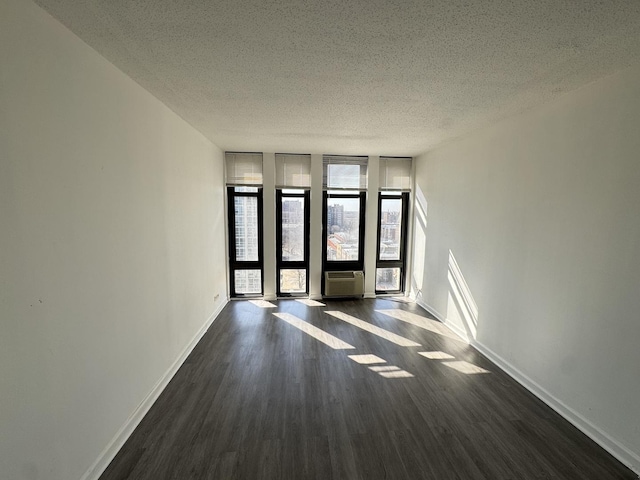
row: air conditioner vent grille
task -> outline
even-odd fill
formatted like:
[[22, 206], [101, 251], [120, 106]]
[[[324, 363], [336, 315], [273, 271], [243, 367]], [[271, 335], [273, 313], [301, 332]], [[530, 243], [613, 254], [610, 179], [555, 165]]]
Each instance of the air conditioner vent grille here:
[[337, 272], [325, 272], [325, 296], [345, 297], [352, 296], [362, 296], [364, 292], [364, 275], [362, 271], [339, 271]]
[[356, 272], [350, 271], [344, 271], [342, 272], [327, 272], [327, 277], [331, 279], [343, 279], [347, 278], [351, 279], [354, 278], [354, 273]]

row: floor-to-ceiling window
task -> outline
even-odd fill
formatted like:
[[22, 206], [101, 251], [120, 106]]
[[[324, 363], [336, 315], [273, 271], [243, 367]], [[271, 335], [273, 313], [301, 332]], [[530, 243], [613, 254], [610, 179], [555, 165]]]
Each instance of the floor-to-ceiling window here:
[[375, 287], [376, 293], [399, 293], [404, 291], [406, 272], [406, 254], [409, 199], [409, 193], [411, 186], [411, 174], [412, 158], [380, 157], [380, 165], [378, 207], [377, 249], [376, 266], [376, 278]]
[[309, 264], [310, 170], [310, 155], [276, 154], [276, 287], [278, 296], [292, 296], [309, 294]]
[[365, 218], [367, 176], [367, 157], [323, 156], [323, 239], [323, 271], [358, 270], [363, 270], [364, 264], [364, 246]]
[[263, 232], [262, 183], [262, 153], [244, 153], [226, 152], [226, 173], [228, 213], [230, 292], [232, 297], [259, 296], [263, 294]]
[[[338, 296], [337, 290], [327, 290], [324, 286], [345, 285], [353, 278], [353, 287], [364, 284], [368, 294], [401, 293], [405, 291], [407, 271], [407, 244], [412, 175], [412, 158], [378, 157], [371, 162], [368, 157], [326, 155], [322, 157], [322, 188], [319, 181], [311, 192], [311, 154], [269, 154], [264, 159], [261, 153], [226, 153], [229, 239], [229, 284], [231, 297], [266, 296], [270, 298], [309, 295], [311, 291], [330, 296]], [[310, 239], [313, 229], [321, 227], [322, 242], [312, 253], [309, 248], [319, 239]], [[377, 202], [377, 214], [366, 221], [370, 229], [365, 233], [366, 209], [374, 211]], [[316, 224], [312, 224], [310, 215], [318, 207]], [[369, 178], [371, 168], [379, 169], [379, 175]], [[365, 272], [369, 283], [363, 281], [363, 274], [358, 272]], [[365, 234], [368, 239], [365, 253]], [[263, 235], [263, 225], [268, 227]]]

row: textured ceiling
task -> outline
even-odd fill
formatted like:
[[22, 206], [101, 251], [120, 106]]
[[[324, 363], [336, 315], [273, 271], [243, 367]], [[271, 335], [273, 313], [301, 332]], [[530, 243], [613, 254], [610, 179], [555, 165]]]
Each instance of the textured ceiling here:
[[414, 155], [485, 124], [517, 113], [632, 64], [640, 63], [640, 0], [436, 0], [84, 0], [36, 0], [38, 4], [223, 149], [231, 150], [351, 154]]

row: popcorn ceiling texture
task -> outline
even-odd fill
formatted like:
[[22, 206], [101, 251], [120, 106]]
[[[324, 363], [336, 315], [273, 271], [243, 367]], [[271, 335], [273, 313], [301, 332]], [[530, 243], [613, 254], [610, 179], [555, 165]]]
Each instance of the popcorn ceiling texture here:
[[498, 0], [494, 1], [358, 0], [234, 0], [230, 1], [120, 0], [35, 0], [43, 8], [223, 149], [315, 153], [417, 155], [440, 143], [492, 122], [515, 114], [640, 61], [640, 2], [636, 0]]

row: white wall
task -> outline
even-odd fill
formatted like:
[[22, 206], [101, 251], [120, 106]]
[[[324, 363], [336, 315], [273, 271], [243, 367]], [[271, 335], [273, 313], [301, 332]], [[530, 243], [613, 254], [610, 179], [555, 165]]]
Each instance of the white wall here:
[[367, 183], [368, 189], [366, 199], [365, 224], [364, 251], [364, 261], [365, 281], [364, 290], [366, 298], [375, 298], [376, 270], [377, 257], [378, 211], [379, 179], [379, 156], [369, 156], [367, 170]]
[[555, 102], [461, 138], [417, 159], [417, 192], [415, 244], [413, 287], [419, 299], [451, 324], [594, 438], [637, 471], [640, 467], [640, 274], [640, 70], [635, 67], [568, 94]]
[[0, 470], [0, 477], [15, 480], [71, 480], [82, 478], [127, 420], [226, 299], [222, 153], [186, 123], [31, 2], [5, 0], [0, 3]]
[[264, 298], [268, 300], [272, 300], [276, 299], [276, 282], [280, 280], [276, 278], [276, 227], [275, 223], [276, 207], [275, 182], [275, 153], [265, 153], [263, 155], [263, 251], [264, 264], [263, 275], [263, 284]]
[[323, 241], [322, 228], [323, 169], [322, 155], [315, 154], [311, 156], [311, 181], [310, 204], [310, 236], [309, 297], [313, 299], [322, 299], [322, 291], [321, 287], [323, 258], [322, 257], [322, 245]]

